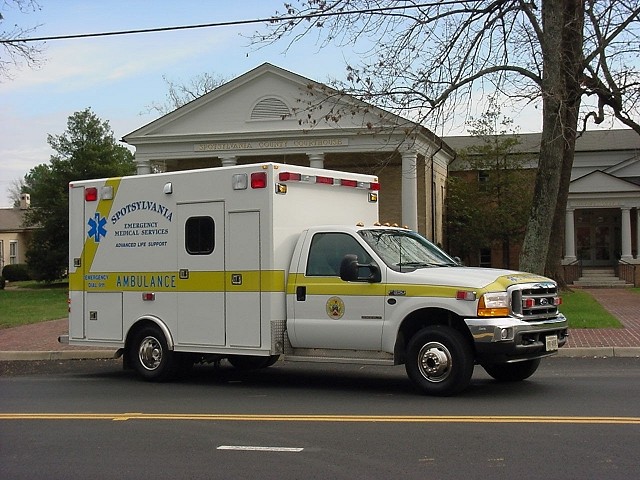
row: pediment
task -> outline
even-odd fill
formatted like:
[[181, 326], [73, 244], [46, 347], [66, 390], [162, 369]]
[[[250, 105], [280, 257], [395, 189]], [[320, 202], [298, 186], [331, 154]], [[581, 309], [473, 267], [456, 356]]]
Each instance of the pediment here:
[[582, 177], [576, 179], [571, 182], [569, 192], [570, 194], [587, 193], [609, 193], [640, 192], [640, 186], [601, 171], [597, 170]]
[[640, 177], [640, 156], [634, 156], [606, 169], [605, 172], [614, 176], [624, 178], [636, 177]]
[[317, 130], [367, 128], [367, 125], [407, 125], [409, 121], [346, 95], [341, 95], [324, 85], [281, 68], [265, 63], [217, 88], [195, 100], [125, 136], [123, 140], [133, 145], [161, 137], [166, 138], [185, 136], [191, 137], [232, 134], [239, 137], [244, 133], [255, 135], [260, 132], [266, 133], [288, 131], [299, 133], [306, 130]]

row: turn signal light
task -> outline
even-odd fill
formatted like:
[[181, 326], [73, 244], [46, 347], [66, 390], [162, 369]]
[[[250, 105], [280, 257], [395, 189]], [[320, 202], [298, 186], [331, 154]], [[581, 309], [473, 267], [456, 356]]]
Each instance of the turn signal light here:
[[504, 317], [509, 315], [508, 297], [506, 292], [497, 292], [493, 293], [488, 293], [481, 296], [478, 303], [477, 314], [481, 317]]

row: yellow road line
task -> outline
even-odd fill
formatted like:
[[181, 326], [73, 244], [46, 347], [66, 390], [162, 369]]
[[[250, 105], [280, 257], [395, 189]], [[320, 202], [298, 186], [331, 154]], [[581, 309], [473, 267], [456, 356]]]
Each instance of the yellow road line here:
[[566, 416], [436, 416], [338, 415], [288, 415], [284, 414], [264, 415], [229, 414], [175, 414], [131, 413], [0, 413], [0, 420], [102, 420], [117, 421], [140, 420], [169, 420], [259, 422], [316, 422], [337, 423], [341, 422], [382, 423], [509, 423], [572, 424], [603, 424], [640, 425], [640, 417], [588, 417]]

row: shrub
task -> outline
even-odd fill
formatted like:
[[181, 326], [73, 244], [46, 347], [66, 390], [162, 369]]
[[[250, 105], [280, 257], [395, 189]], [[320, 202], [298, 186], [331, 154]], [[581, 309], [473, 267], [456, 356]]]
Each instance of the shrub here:
[[0, 276], [0, 290], [1, 290], [5, 289], [6, 283], [6, 279], [5, 281], [4, 277]]
[[7, 281], [13, 282], [14, 281], [23, 281], [31, 279], [28, 268], [26, 264], [9, 264], [4, 267], [2, 271], [2, 277]]

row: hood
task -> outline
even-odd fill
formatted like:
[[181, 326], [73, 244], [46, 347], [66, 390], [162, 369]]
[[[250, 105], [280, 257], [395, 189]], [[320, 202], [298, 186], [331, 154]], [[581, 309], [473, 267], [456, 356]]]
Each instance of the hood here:
[[470, 289], [480, 289], [488, 291], [502, 291], [512, 285], [520, 283], [547, 282], [555, 283], [551, 279], [539, 275], [511, 270], [474, 267], [433, 267], [418, 269], [412, 272], [398, 273], [396, 279], [403, 283], [447, 286]]

